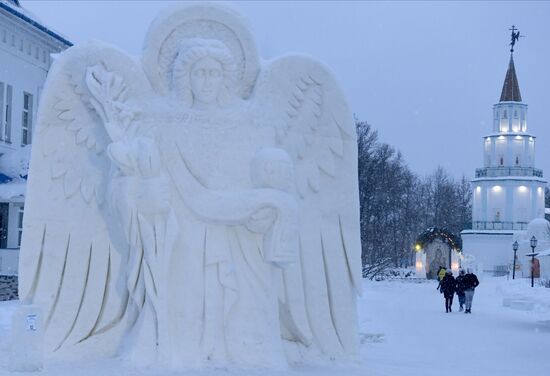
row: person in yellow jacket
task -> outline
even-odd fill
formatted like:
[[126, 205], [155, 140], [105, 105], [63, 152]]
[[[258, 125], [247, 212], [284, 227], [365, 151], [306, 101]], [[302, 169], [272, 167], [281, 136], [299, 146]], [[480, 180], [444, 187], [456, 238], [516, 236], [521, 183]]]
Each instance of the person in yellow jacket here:
[[442, 281], [446, 274], [446, 268], [442, 266], [440, 266], [437, 274], [438, 278], [438, 285], [436, 289], [439, 290]]

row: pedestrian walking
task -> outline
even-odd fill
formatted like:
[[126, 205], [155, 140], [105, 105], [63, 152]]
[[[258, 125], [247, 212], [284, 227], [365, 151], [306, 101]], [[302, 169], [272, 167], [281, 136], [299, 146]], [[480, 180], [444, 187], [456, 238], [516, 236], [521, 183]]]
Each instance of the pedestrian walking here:
[[440, 266], [437, 273], [438, 285], [436, 289], [439, 290], [441, 286], [441, 283], [446, 274], [446, 268], [442, 266]]
[[461, 313], [464, 309], [465, 299], [465, 286], [464, 282], [465, 272], [462, 268], [459, 272], [459, 274], [456, 279], [456, 287], [455, 291], [458, 297], [459, 301], [459, 310]]
[[440, 292], [444, 295], [445, 301], [445, 307], [447, 313], [452, 312], [452, 306], [456, 285], [456, 281], [452, 274], [452, 270], [448, 269], [441, 283]]
[[471, 309], [475, 288], [479, 285], [479, 281], [476, 275], [472, 271], [468, 270], [464, 277], [464, 281], [465, 291], [464, 289], [465, 297], [465, 313], [471, 313]]

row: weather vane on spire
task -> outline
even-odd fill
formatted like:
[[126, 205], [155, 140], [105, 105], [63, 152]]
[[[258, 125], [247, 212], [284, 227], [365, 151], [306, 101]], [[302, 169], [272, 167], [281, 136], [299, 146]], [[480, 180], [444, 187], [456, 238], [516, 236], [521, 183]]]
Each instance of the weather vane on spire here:
[[512, 25], [511, 29], [508, 30], [512, 31], [511, 36], [511, 40], [510, 45], [511, 47], [510, 52], [513, 53], [514, 51], [514, 47], [516, 43], [517, 42], [518, 42], [520, 37], [525, 37], [524, 35], [520, 35], [520, 31], [514, 27], [516, 26], [514, 25]]

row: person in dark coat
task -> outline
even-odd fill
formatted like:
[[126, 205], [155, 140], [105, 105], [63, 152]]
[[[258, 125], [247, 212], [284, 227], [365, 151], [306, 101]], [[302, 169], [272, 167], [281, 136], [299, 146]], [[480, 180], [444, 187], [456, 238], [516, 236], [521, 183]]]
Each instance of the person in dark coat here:
[[464, 276], [465, 296], [465, 313], [471, 313], [471, 309], [475, 288], [479, 285], [479, 281], [476, 275], [468, 269], [468, 273]]
[[464, 309], [465, 299], [465, 285], [464, 280], [465, 272], [462, 268], [459, 272], [459, 274], [456, 279], [456, 286], [455, 291], [458, 297], [459, 301], [459, 306], [460, 304], [459, 310], [461, 313]]
[[445, 276], [441, 282], [440, 292], [445, 296], [445, 302], [446, 312], [452, 312], [452, 304], [456, 286], [456, 281], [452, 274], [452, 270], [448, 269]]

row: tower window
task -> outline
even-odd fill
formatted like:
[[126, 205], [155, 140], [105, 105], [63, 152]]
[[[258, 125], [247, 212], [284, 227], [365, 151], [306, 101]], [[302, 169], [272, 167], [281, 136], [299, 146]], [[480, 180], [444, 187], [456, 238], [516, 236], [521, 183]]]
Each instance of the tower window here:
[[503, 166], [504, 164], [504, 159], [502, 156], [499, 158], [499, 162], [500, 166]]
[[515, 161], [516, 166], [520, 165], [519, 164], [519, 156], [516, 156]]
[[505, 109], [503, 112], [503, 118], [506, 119], [507, 119], [507, 112]]

